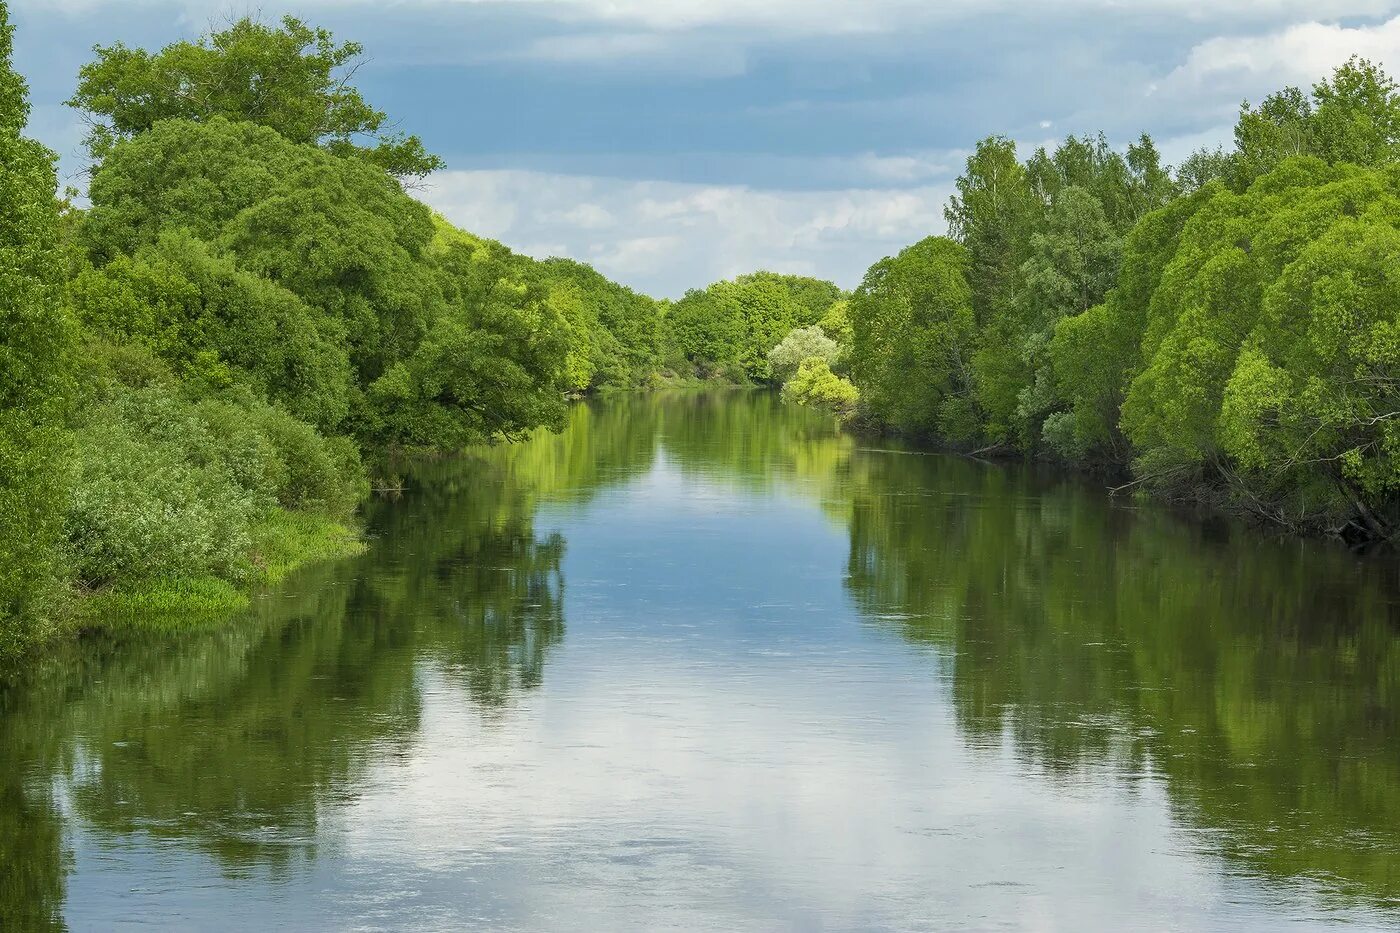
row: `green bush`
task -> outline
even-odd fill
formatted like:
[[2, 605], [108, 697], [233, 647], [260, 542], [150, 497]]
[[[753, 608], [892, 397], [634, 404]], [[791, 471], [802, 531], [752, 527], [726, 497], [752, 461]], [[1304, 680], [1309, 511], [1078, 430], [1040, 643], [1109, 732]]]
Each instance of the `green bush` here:
[[77, 477], [64, 521], [75, 573], [81, 582], [91, 588], [122, 580], [201, 575], [238, 576], [250, 544], [248, 529], [258, 510], [254, 499], [221, 464], [195, 464], [177, 444], [147, 438], [136, 424], [121, 418], [118, 409], [101, 410], [77, 435], [75, 457]]
[[815, 357], [802, 361], [795, 376], [782, 389], [783, 398], [804, 405], [829, 408], [835, 411], [844, 413], [853, 410], [859, 399], [859, 391], [850, 381], [833, 373], [826, 359]]
[[238, 581], [250, 574], [251, 528], [277, 507], [341, 516], [348, 513], [367, 490], [357, 448], [345, 438], [328, 439], [281, 410], [255, 400], [238, 402], [222, 399], [186, 400], [172, 387], [158, 383], [136, 388], [108, 383], [101, 401], [93, 407], [75, 432], [75, 487], [64, 519], [70, 555], [79, 580], [89, 587], [140, 580], [171, 579], [209, 575]]

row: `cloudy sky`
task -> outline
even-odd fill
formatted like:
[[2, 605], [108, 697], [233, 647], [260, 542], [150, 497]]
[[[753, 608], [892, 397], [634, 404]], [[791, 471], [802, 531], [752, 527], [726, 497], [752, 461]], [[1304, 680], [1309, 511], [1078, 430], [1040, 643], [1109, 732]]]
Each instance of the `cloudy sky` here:
[[70, 183], [81, 186], [80, 123], [63, 105], [93, 44], [115, 40], [154, 48], [249, 11], [271, 18], [289, 11], [367, 45], [370, 60], [357, 76], [362, 90], [450, 163], [420, 195], [462, 226], [534, 255], [566, 255], [590, 262], [612, 277], [660, 297], [757, 268], [819, 275], [853, 287], [869, 263], [943, 227], [942, 205], [972, 142], [991, 133], [1007, 134], [1027, 146], [1101, 128], [1117, 145], [1149, 130], [1171, 160], [1202, 144], [1227, 141], [1238, 105], [1285, 84], [1307, 84], [1356, 51], [1400, 71], [1400, 0], [741, 0], [171, 0], [9, 0], [18, 27], [16, 63], [30, 78], [36, 108], [31, 131], [61, 153]]

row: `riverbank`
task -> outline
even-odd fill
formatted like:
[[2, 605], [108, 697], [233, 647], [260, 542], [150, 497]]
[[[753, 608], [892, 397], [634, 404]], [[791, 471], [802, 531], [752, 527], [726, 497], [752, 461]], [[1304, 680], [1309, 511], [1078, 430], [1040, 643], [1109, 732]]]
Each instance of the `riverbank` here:
[[255, 596], [283, 582], [292, 573], [310, 565], [357, 556], [369, 549], [361, 528], [355, 520], [336, 520], [312, 514], [276, 509], [249, 530], [252, 543], [243, 572], [236, 577], [178, 576], [131, 581], [95, 589], [74, 588], [51, 599], [41, 624], [43, 635], [0, 664], [0, 681], [4, 681], [24, 661], [54, 648], [57, 643], [102, 631], [131, 630], [166, 631], [219, 624], [249, 609]]
[[1032, 455], [1008, 445], [981, 447], [954, 443], [942, 438], [899, 431], [874, 419], [868, 412], [858, 412], [845, 422], [845, 428], [862, 437], [895, 439], [923, 452], [948, 454], [997, 465], [1038, 465], [1078, 479], [1102, 483], [1103, 492], [1109, 499], [1130, 500], [1138, 504], [1170, 509], [1187, 515], [1192, 521], [1241, 520], [1262, 533], [1273, 533], [1295, 538], [1331, 540], [1359, 553], [1394, 546], [1394, 530], [1389, 535], [1369, 524], [1360, 513], [1353, 516], [1290, 514], [1280, 505], [1260, 498], [1238, 483], [1235, 488], [1206, 482], [1162, 484], [1157, 477], [1137, 477], [1127, 465], [1110, 462], [1075, 463], [1042, 451]]

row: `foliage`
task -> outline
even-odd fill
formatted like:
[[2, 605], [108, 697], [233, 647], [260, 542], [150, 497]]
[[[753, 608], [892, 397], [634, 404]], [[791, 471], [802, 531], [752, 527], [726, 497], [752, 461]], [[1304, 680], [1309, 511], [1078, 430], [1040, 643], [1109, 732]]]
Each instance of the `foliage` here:
[[1241, 195], [1218, 189], [1188, 223], [1151, 305], [1143, 343], [1145, 368], [1133, 382], [1123, 408], [1123, 424], [1149, 472], [1221, 469], [1263, 508], [1280, 510], [1277, 517], [1340, 514], [1355, 506], [1372, 532], [1383, 533], [1400, 515], [1400, 384], [1395, 375], [1400, 364], [1400, 280], [1395, 267], [1400, 217], [1400, 174], [1395, 166], [1368, 170], [1301, 157], [1284, 163]]
[[769, 354], [769, 368], [774, 381], [785, 383], [794, 376], [802, 362], [811, 359], [821, 359], [834, 369], [840, 361], [841, 351], [836, 341], [826, 335], [819, 325], [793, 329]]
[[825, 334], [839, 345], [842, 349], [848, 349], [853, 339], [853, 331], [850, 319], [850, 301], [844, 298], [833, 303], [827, 310], [819, 321], [819, 325]]
[[813, 279], [761, 272], [714, 284], [703, 290], [693, 290], [669, 308], [665, 317], [665, 342], [701, 374], [726, 373], [732, 378], [777, 382], [769, 364], [769, 354], [792, 330], [817, 324], [842, 294], [834, 284]]
[[331, 34], [288, 15], [275, 27], [245, 16], [220, 32], [211, 32], [196, 40], [173, 43], [155, 54], [119, 43], [95, 48], [97, 59], [80, 69], [78, 89], [68, 104], [86, 113], [90, 123], [88, 146], [94, 158], [103, 159], [117, 142], [151, 130], [164, 119], [203, 122], [218, 118], [236, 122], [249, 121], [268, 127], [294, 143], [322, 146], [336, 155], [362, 158], [396, 177], [422, 177], [443, 166], [441, 159], [426, 152], [419, 137], [385, 132], [388, 115], [370, 106], [350, 83], [364, 49], [358, 42], [337, 43]]
[[799, 404], [830, 408], [839, 412], [853, 410], [859, 398], [859, 392], [850, 381], [833, 373], [827, 359], [820, 357], [812, 357], [802, 361], [796, 373], [782, 388], [782, 398]]
[[59, 221], [53, 153], [21, 135], [29, 114], [26, 83], [10, 67], [13, 35], [6, 5], [0, 1], [0, 660], [46, 635], [56, 573], [59, 520], [66, 481], [64, 438], [60, 428], [72, 395], [68, 375], [71, 329], [59, 301]]
[[852, 330], [852, 375], [863, 396], [864, 405], [876, 418], [898, 429], [919, 433], [938, 433], [948, 437], [967, 437], [977, 428], [970, 361], [975, 352], [977, 331], [968, 279], [967, 249], [949, 239], [931, 237], [873, 265], [849, 304]]
[[584, 390], [600, 386], [631, 388], [640, 385], [648, 374], [656, 370], [660, 361], [660, 309], [654, 300], [607, 279], [589, 266], [569, 259], [553, 258], [537, 264], [537, 273], [551, 290], [553, 300], [562, 306], [562, 315], [571, 327], [571, 350], [589, 373], [587, 380], [575, 379], [573, 388]]
[[69, 285], [70, 299], [78, 318], [90, 333], [112, 342], [149, 349], [184, 379], [220, 391], [238, 385], [285, 406], [293, 415], [324, 430], [334, 430], [347, 416], [352, 376], [339, 322], [314, 310], [294, 294], [267, 279], [239, 270], [230, 259], [216, 255], [212, 247], [183, 231], [163, 232], [155, 243], [139, 248], [135, 255], [120, 254], [106, 266], [83, 268]]
[[322, 334], [340, 341], [339, 348], [316, 347], [319, 367], [337, 369], [337, 351], [350, 359], [352, 384], [335, 403], [349, 410], [350, 425], [364, 442], [450, 447], [522, 430], [559, 418], [564, 328], [545, 291], [516, 274], [508, 258], [460, 241], [443, 244], [431, 213], [373, 166], [291, 143], [266, 128], [216, 118], [204, 124], [170, 121], [115, 147], [92, 180], [92, 207], [82, 227], [82, 235], [98, 268], [118, 262], [121, 255], [158, 252], [163, 229], [179, 228], [209, 243], [232, 264], [219, 267], [226, 276], [237, 270], [275, 283], [311, 310], [301, 316], [309, 344]]
[[1269, 96], [1255, 109], [1243, 103], [1235, 132], [1236, 149], [1228, 175], [1234, 190], [1241, 191], [1288, 159], [1309, 154], [1328, 162], [1375, 166], [1394, 162], [1400, 155], [1400, 86], [1374, 63], [1356, 56], [1335, 70], [1332, 79], [1315, 83], [1310, 96], [1292, 86]]
[[1140, 346], [1148, 309], [1166, 266], [1174, 256], [1183, 226], [1210, 195], [1209, 191], [1184, 197], [1144, 217], [1126, 237], [1117, 283], [1101, 303], [1079, 314], [1062, 318], [1055, 326], [1048, 359], [1062, 409], [1046, 419], [1042, 433], [1051, 448], [1072, 461], [1123, 462], [1131, 451], [1117, 424], [1128, 382], [1142, 369]]
[[266, 404], [250, 403], [246, 408], [213, 399], [191, 402], [161, 384], [133, 387], [108, 384], [103, 401], [89, 409], [76, 430], [74, 450], [76, 479], [64, 520], [75, 575], [88, 589], [135, 581], [213, 576], [240, 581], [252, 574], [252, 528], [277, 507], [341, 515], [365, 493], [358, 452], [344, 441], [320, 437], [311, 427]]
[[[537, 261], [455, 228], [404, 192], [400, 179], [424, 175], [441, 164], [415, 138], [386, 133], [387, 120], [350, 83], [361, 48], [289, 17], [272, 27], [250, 19], [153, 53], [119, 44], [98, 48], [71, 102], [92, 120], [90, 208], [59, 210], [51, 154], [19, 135], [28, 113], [23, 81], [7, 67], [11, 32], [0, 2], [0, 204], [0, 587], [0, 654], [13, 654], [73, 613], [61, 604], [62, 583], [99, 594], [86, 605], [95, 612], [203, 611], [243, 604], [247, 586], [321, 555], [347, 552], [345, 522], [369, 490], [362, 461], [384, 462], [399, 447], [449, 452], [563, 423], [566, 392], [646, 384], [661, 364], [661, 306], [570, 259]], [[823, 310], [837, 292], [825, 283], [760, 275], [749, 288], [791, 291]], [[742, 377], [737, 353], [724, 362]]]
[[1201, 150], [1173, 175], [1146, 135], [1119, 154], [1101, 137], [1072, 138], [1021, 163], [1010, 140], [994, 136], [977, 145], [946, 212], [951, 235], [966, 250], [962, 268], [950, 276], [965, 286], [968, 302], [932, 301], [937, 313], [920, 312], [921, 294], [953, 296], [956, 285], [910, 286], [934, 258], [917, 247], [874, 265], [852, 303], [852, 371], [870, 414], [889, 426], [952, 440], [1131, 469], [1141, 485], [1233, 504], [1284, 525], [1349, 529], [1348, 534], [1387, 538], [1400, 526], [1400, 419], [1396, 254], [1400, 254], [1400, 87], [1373, 63], [1353, 58], [1306, 94], [1290, 87], [1241, 112], [1234, 152]]

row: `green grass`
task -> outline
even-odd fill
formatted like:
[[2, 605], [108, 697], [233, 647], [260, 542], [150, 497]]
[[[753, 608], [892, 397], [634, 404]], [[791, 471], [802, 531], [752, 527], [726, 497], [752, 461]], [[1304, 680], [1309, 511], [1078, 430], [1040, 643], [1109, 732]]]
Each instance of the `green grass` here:
[[272, 585], [280, 582], [295, 569], [310, 563], [353, 556], [363, 553], [367, 546], [355, 530], [343, 523], [318, 515], [285, 511], [279, 509], [251, 531], [254, 543], [252, 559], [255, 583]]
[[249, 607], [251, 600], [247, 590], [217, 577], [206, 577], [150, 580], [117, 586], [88, 596], [83, 601], [82, 614], [85, 627], [118, 628], [136, 627], [158, 629], [185, 628], [193, 623], [218, 620]]

